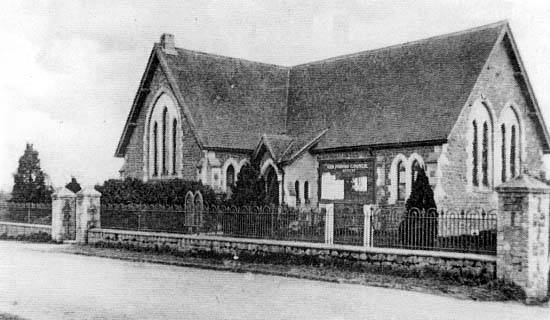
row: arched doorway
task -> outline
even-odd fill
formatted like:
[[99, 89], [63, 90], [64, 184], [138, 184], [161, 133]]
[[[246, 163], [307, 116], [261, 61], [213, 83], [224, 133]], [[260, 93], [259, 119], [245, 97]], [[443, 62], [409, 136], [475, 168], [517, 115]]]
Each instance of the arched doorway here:
[[269, 166], [266, 171], [264, 175], [265, 179], [266, 191], [266, 203], [270, 204], [279, 205], [279, 184], [276, 171], [272, 166]]

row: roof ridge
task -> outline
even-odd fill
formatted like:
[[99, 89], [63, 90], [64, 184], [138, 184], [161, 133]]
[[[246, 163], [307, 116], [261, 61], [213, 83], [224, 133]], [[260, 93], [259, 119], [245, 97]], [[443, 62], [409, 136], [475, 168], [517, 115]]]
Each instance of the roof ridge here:
[[356, 52], [327, 58], [309, 62], [299, 64], [290, 66], [290, 69], [310, 65], [329, 62], [337, 61], [362, 55], [375, 52], [409, 46], [440, 39], [452, 37], [474, 32], [486, 29], [494, 28], [500, 26], [504, 26], [508, 25], [508, 20], [501, 20], [490, 24], [474, 27], [453, 32], [449, 33], [441, 34], [429, 37], [397, 44], [387, 46], [373, 49]]
[[[248, 59], [235, 57], [224, 55], [212, 53], [201, 51], [184, 48], [178, 47], [176, 47], [176, 50], [179, 50], [187, 52], [193, 54], [212, 57], [218, 58], [229, 59], [246, 62], [251, 63], [258, 64], [266, 66], [275, 67], [285, 70], [289, 69], [291, 67], [287, 66], [279, 65], [271, 63], [262, 62]], [[160, 43], [156, 43], [153, 45], [160, 47]]]

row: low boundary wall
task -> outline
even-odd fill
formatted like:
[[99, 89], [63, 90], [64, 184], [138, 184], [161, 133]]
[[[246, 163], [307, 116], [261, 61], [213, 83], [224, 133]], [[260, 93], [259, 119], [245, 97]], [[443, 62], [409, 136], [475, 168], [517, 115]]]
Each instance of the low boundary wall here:
[[19, 236], [28, 236], [33, 234], [42, 233], [46, 233], [51, 235], [51, 225], [47, 225], [31, 224], [24, 223], [8, 222], [0, 221], [0, 235], [4, 235], [10, 238], [15, 238]]
[[88, 244], [104, 244], [108, 246], [120, 246], [130, 248], [157, 249], [168, 249], [173, 251], [194, 253], [207, 252], [225, 255], [246, 255], [266, 257], [273, 256], [294, 256], [312, 259], [317, 259], [328, 264], [334, 263], [351, 264], [365, 268], [385, 268], [410, 272], [422, 273], [426, 271], [432, 271], [462, 278], [474, 279], [479, 282], [496, 278], [496, 256], [449, 252], [367, 247], [339, 245], [331, 245], [315, 243], [242, 238], [233, 238], [202, 235], [190, 235], [167, 233], [148, 232], [108, 229], [90, 229], [88, 233]]

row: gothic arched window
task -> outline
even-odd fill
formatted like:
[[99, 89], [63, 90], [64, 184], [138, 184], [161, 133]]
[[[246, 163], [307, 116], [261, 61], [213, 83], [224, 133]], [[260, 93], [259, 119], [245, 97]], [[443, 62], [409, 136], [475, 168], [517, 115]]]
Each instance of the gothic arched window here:
[[418, 172], [419, 172], [421, 167], [419, 161], [415, 159], [414, 159], [412, 164], [411, 167], [411, 185], [415, 182], [418, 176]]
[[296, 199], [296, 204], [302, 203], [301, 202], [300, 198], [300, 194], [299, 187], [300, 189], [299, 182], [300, 181], [295, 181], [295, 185]]
[[478, 167], [479, 163], [478, 158], [478, 130], [477, 123], [474, 119], [473, 124], [473, 130], [472, 151], [473, 162], [472, 175], [472, 181], [474, 186], [479, 186], [478, 175], [479, 168]]
[[506, 180], [506, 174], [507, 170], [506, 165], [507, 165], [506, 156], [506, 129], [504, 124], [502, 124], [501, 127], [501, 142], [502, 140], [501, 147], [501, 182], [505, 182]]
[[167, 112], [168, 112], [167, 108], [164, 108], [162, 116], [162, 173], [163, 175], [167, 174], [167, 159], [166, 155], [167, 151], [166, 148], [166, 144], [167, 136], [166, 138], [167, 126]]
[[310, 182], [306, 181], [304, 183], [304, 191], [303, 189], [304, 197], [304, 201], [307, 205], [309, 202], [309, 183]]
[[226, 190], [229, 191], [230, 191], [231, 186], [233, 186], [235, 182], [235, 170], [232, 164], [227, 167], [226, 174]]
[[154, 122], [153, 131], [153, 162], [154, 168], [153, 175], [156, 176], [158, 175], [158, 127], [157, 122]]
[[489, 164], [488, 160], [489, 156], [489, 137], [488, 126], [487, 122], [484, 122], [483, 125], [482, 147], [482, 180], [483, 186], [487, 186], [489, 185], [488, 178], [488, 168]]
[[406, 169], [404, 161], [400, 160], [397, 166], [398, 170], [397, 175], [397, 200], [405, 200], [406, 196]]
[[173, 120], [172, 129], [172, 174], [176, 176], [176, 172], [177, 152], [177, 120], [175, 119]]
[[510, 145], [510, 172], [512, 177], [514, 177], [517, 175], [516, 168], [517, 168], [516, 163], [517, 159], [516, 158], [516, 143], [517, 145], [516, 136], [516, 127], [517, 126], [513, 125], [512, 124], [511, 129], [510, 140], [511, 138]]

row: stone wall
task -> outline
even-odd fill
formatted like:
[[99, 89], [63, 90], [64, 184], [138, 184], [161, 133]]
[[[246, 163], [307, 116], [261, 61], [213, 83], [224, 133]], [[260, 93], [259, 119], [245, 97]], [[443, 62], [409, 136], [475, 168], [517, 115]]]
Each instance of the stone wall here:
[[15, 238], [19, 236], [28, 236], [33, 234], [42, 233], [46, 233], [51, 235], [51, 226], [49, 225], [28, 224], [24, 223], [6, 222], [0, 222], [0, 235], [4, 235], [9, 238]]
[[[157, 67], [150, 85], [150, 90], [148, 95], [144, 102], [139, 114], [136, 126], [127, 146], [122, 174], [122, 178], [132, 177], [142, 179], [146, 178], [144, 170], [145, 163], [144, 161], [148, 151], [144, 149], [144, 138], [146, 123], [147, 113], [155, 102], [153, 100], [156, 96], [159, 90], [169, 88], [168, 82], [166, 77], [161, 69]], [[202, 152], [197, 143], [189, 126], [185, 121], [182, 125], [181, 158], [181, 170], [178, 174], [178, 177], [188, 180], [197, 180], [197, 170], [196, 166], [202, 156]]]
[[265, 258], [287, 256], [313, 259], [328, 264], [351, 264], [361, 268], [382, 268], [406, 272], [433, 272], [447, 274], [453, 276], [480, 280], [489, 280], [494, 278], [496, 274], [496, 258], [492, 256], [470, 254], [400, 249], [372, 248], [349, 246], [328, 245], [324, 244], [299, 242], [202, 236], [103, 229], [91, 229], [88, 234], [88, 243], [127, 248], [159, 249], [183, 252], [208, 252], [217, 254], [259, 256]]
[[[503, 41], [493, 54], [481, 74], [460, 116], [450, 134], [444, 156], [447, 161], [441, 166], [442, 176], [442, 185], [444, 192], [443, 202], [452, 207], [462, 207], [466, 204], [471, 207], [477, 207], [493, 209], [497, 207], [498, 198], [494, 188], [500, 184], [500, 175], [499, 170], [500, 158], [493, 159], [494, 177], [490, 183], [490, 187], [485, 190], [474, 189], [468, 180], [471, 169], [471, 160], [468, 155], [472, 134], [470, 114], [477, 101], [483, 101], [488, 104], [492, 112], [495, 136], [499, 133], [497, 129], [499, 118], [506, 106], [513, 105], [518, 112], [522, 129], [522, 140], [521, 165], [520, 172], [526, 169], [532, 174], [539, 176], [543, 170], [542, 135], [533, 118], [529, 115], [530, 111], [527, 103], [525, 91], [520, 87], [513, 61], [508, 54], [505, 41]], [[499, 147], [497, 143], [493, 144], [494, 155]]]

